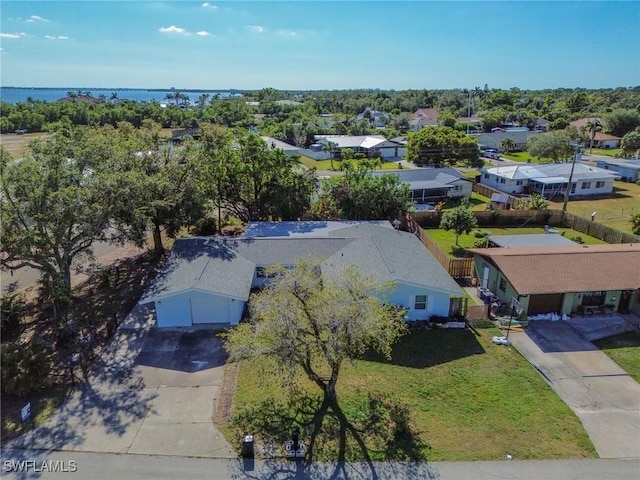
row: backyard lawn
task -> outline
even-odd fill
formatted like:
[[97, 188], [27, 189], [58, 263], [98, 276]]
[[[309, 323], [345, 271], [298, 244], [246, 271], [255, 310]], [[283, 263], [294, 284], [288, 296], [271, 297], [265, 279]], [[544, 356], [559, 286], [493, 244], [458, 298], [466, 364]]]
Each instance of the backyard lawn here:
[[[474, 236], [474, 232], [486, 232], [490, 235], [510, 235], [539, 234], [544, 233], [544, 229], [541, 225], [534, 227], [512, 228], [481, 227], [474, 230], [468, 235], [460, 235], [458, 244], [460, 248], [475, 248], [476, 242], [481, 242], [481, 238]], [[458, 249], [455, 243], [455, 233], [452, 231], [447, 231], [439, 229], [424, 229], [430, 238], [434, 240], [443, 251], [449, 255], [453, 256]], [[554, 227], [559, 231], [558, 235], [563, 233], [566, 238], [571, 239], [578, 237], [582, 238], [584, 244], [600, 244], [607, 243], [600, 240], [571, 229], [562, 227]]]
[[[491, 344], [491, 337], [499, 333], [495, 328], [477, 330], [477, 335], [469, 330], [415, 330], [407, 334], [395, 347], [390, 361], [374, 357], [343, 365], [337, 391], [339, 404], [349, 421], [359, 430], [371, 460], [399, 458], [438, 461], [501, 460], [508, 452], [515, 459], [546, 459], [595, 457], [595, 451], [579, 420], [527, 362], [514, 349]], [[249, 428], [258, 439], [271, 438], [276, 446], [290, 436], [291, 427], [300, 426], [302, 438], [308, 442], [312, 425], [301, 425], [313, 415], [313, 402], [296, 403], [300, 408], [292, 408], [286, 401], [289, 395], [277, 384], [275, 375], [262, 369], [262, 362], [242, 363], [238, 379], [233, 413], [243, 420], [241, 425], [231, 423], [222, 429], [236, 439]], [[386, 431], [392, 438], [386, 449], [380, 449], [380, 424], [388, 425], [388, 415], [366, 415], [376, 403], [370, 398], [383, 398], [386, 406], [392, 410], [401, 405], [408, 407], [404, 412], [413, 433], [411, 445], [396, 440], [398, 435], [406, 440], [407, 430]], [[331, 460], [337, 457], [339, 430], [322, 430], [316, 439], [316, 460]], [[346, 459], [363, 459], [362, 449], [349, 434], [347, 438]], [[318, 389], [307, 382], [302, 388], [313, 396], [317, 395]]]
[[[614, 184], [614, 193], [608, 196], [577, 200], [578, 199], [570, 199], [568, 203], [568, 211], [585, 218], [589, 218], [595, 210], [596, 214], [595, 221], [624, 232], [631, 233], [631, 223], [628, 221], [633, 214], [640, 212], [640, 185], [624, 182], [616, 181]], [[549, 207], [553, 209], [562, 209], [562, 200], [559, 199], [555, 201], [550, 201]]]
[[[302, 155], [299, 157], [302, 164], [309, 168], [315, 168], [319, 171], [327, 171], [331, 170], [331, 160], [315, 160], [309, 157], [303, 156]], [[398, 162], [384, 162], [381, 167], [383, 169], [398, 169]], [[334, 159], [333, 164], [335, 170], [339, 170], [340, 160]], [[353, 160], [354, 164], [357, 165], [358, 160]]]
[[595, 341], [594, 344], [597, 346], [622, 368], [636, 381], [640, 383], [640, 333], [636, 331], [631, 331]]

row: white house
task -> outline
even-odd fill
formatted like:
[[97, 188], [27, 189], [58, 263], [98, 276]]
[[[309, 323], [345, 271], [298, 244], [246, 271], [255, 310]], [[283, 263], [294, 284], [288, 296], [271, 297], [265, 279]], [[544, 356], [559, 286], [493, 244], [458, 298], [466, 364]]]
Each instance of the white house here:
[[260, 136], [267, 144], [270, 148], [275, 149], [282, 149], [286, 155], [291, 156], [300, 154], [301, 148], [282, 141], [274, 138], [265, 136]]
[[640, 160], [614, 160], [598, 159], [594, 161], [598, 167], [615, 172], [620, 175], [623, 181], [634, 182], [638, 181], [640, 178]]
[[413, 113], [411, 118], [409, 122], [409, 131], [418, 131], [427, 126], [437, 126], [438, 124], [439, 111], [435, 108], [420, 108]]
[[620, 147], [621, 137], [616, 136], [607, 134], [600, 132], [596, 132], [594, 136], [594, 141], [593, 146], [597, 148], [606, 149], [615, 149]]
[[315, 135], [314, 137], [316, 144], [324, 146], [331, 142], [334, 144], [337, 151], [341, 151], [347, 148], [351, 148], [357, 153], [363, 153], [369, 157], [380, 155], [383, 158], [403, 158], [406, 149], [400, 144], [387, 139], [381, 135], [363, 135], [359, 136], [339, 135]]
[[392, 174], [397, 176], [401, 182], [408, 184], [411, 192], [411, 199], [414, 203], [423, 204], [428, 202], [450, 198], [458, 198], [467, 196], [471, 196], [473, 182], [465, 177], [456, 170], [452, 168], [420, 168], [389, 170], [384, 170], [372, 172], [373, 175], [380, 176], [386, 174]]
[[369, 107], [367, 107], [364, 112], [357, 115], [356, 120], [360, 121], [364, 120], [370, 122], [374, 127], [381, 128], [386, 126], [389, 122], [391, 115], [388, 113], [374, 110]]
[[[528, 164], [493, 167], [481, 169], [480, 183], [510, 194], [539, 194], [546, 198], [551, 198], [555, 196], [564, 196], [568, 185], [572, 167], [571, 163], [552, 164], [540, 165]], [[572, 177], [570, 196], [602, 195], [612, 193], [615, 180], [621, 177], [609, 171], [576, 162]]]
[[322, 259], [321, 273], [326, 281], [330, 281], [346, 267], [356, 265], [364, 275], [372, 276], [380, 281], [393, 282], [394, 286], [384, 301], [407, 309], [406, 320], [428, 319], [431, 315], [452, 316], [459, 314], [463, 308], [465, 295], [457, 284], [433, 257], [415, 235], [394, 229], [389, 222], [258, 222], [250, 224], [243, 238], [207, 237], [186, 238], [177, 240], [163, 268], [139, 303], [155, 303], [158, 327], [174, 327], [201, 324], [225, 324], [236, 325], [241, 320], [251, 289], [260, 287], [269, 281], [265, 268], [272, 265], [292, 266], [299, 260], [313, 255]]
[[502, 150], [502, 142], [505, 138], [509, 138], [512, 140], [514, 145], [513, 150], [517, 150], [521, 151], [526, 149], [526, 144], [529, 138], [541, 134], [541, 131], [530, 131], [526, 129], [501, 129], [487, 133], [471, 134], [477, 140], [478, 144], [481, 148], [489, 148], [498, 150]]

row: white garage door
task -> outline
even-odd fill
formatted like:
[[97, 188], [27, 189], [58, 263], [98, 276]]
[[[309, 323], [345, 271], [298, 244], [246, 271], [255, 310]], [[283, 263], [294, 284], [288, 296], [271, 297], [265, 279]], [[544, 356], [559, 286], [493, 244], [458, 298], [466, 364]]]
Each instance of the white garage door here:
[[212, 323], [229, 323], [229, 299], [223, 297], [211, 295], [207, 296], [203, 295], [203, 296], [190, 297], [191, 317], [193, 324]]

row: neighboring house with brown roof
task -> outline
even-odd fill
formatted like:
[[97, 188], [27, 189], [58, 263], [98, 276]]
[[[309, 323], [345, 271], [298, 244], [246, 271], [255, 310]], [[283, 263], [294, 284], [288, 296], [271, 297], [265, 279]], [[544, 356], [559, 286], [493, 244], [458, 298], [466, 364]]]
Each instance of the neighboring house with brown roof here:
[[418, 131], [427, 126], [437, 126], [438, 124], [439, 110], [435, 108], [422, 108], [417, 110], [413, 113], [411, 118], [409, 122], [409, 131]]
[[76, 103], [95, 104], [104, 103], [104, 100], [88, 95], [81, 94], [81, 95], [68, 96], [60, 98], [55, 102], [64, 103]]
[[586, 129], [589, 123], [595, 120], [596, 121], [600, 122], [602, 125], [603, 121], [601, 118], [597, 117], [585, 117], [587, 118], [583, 118], [570, 122], [570, 125], [575, 126], [578, 130], [582, 129]]
[[600, 132], [596, 132], [594, 137], [594, 141], [593, 146], [597, 148], [608, 149], [614, 149], [620, 147], [621, 137], [616, 136], [607, 134]]
[[544, 247], [497, 248], [472, 249], [474, 271], [480, 286], [487, 289], [506, 304], [517, 298], [526, 315], [553, 313], [571, 315], [583, 311], [585, 307], [601, 307], [608, 306], [614, 311], [640, 313], [640, 243], [628, 244], [615, 244]]

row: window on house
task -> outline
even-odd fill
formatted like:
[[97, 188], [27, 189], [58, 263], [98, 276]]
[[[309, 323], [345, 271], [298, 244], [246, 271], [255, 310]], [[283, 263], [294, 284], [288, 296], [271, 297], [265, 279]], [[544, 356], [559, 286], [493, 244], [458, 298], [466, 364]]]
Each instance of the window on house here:
[[504, 278], [500, 278], [499, 285], [499, 289], [503, 292], [505, 292], [506, 288], [506, 281]]
[[581, 304], [584, 306], [599, 306], [604, 304], [605, 300], [606, 292], [602, 291], [596, 291], [594, 292], [589, 292], [583, 293], [583, 296]]
[[591, 188], [591, 182], [582, 182], [582, 184], [581, 188], [583, 189], [587, 189]]
[[523, 185], [523, 180], [517, 180], [516, 183], [516, 185], [520, 186]]
[[500, 182], [501, 184], [505, 184], [506, 183], [506, 179], [504, 178], [500, 178]]
[[415, 298], [414, 309], [417, 310], [426, 310], [427, 302], [427, 296], [425, 295], [416, 295]]
[[604, 181], [600, 181], [596, 182], [596, 188], [603, 188], [605, 183]]
[[485, 173], [484, 176], [485, 179], [489, 179], [490, 175], [487, 173]]

